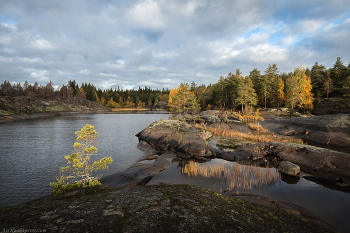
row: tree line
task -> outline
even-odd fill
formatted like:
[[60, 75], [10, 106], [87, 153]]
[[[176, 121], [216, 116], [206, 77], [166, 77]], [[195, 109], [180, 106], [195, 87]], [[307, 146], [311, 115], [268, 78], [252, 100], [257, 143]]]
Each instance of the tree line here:
[[36, 81], [33, 85], [26, 81], [23, 86], [19, 83], [12, 84], [8, 81], [5, 80], [1, 85], [0, 90], [0, 95], [5, 96], [27, 96], [35, 98], [52, 99], [67, 99], [75, 97], [81, 97], [101, 104], [107, 107], [114, 108], [122, 107], [129, 108], [149, 108], [159, 102], [168, 98], [169, 93], [169, 89], [158, 90], [154, 90], [148, 87], [128, 90], [117, 88], [104, 90], [98, 89], [92, 84], [88, 83], [84, 83], [79, 87], [75, 80], [69, 81], [67, 85], [62, 85], [56, 91], [51, 80], [46, 86], [39, 85]]
[[307, 68], [299, 67], [292, 72], [287, 73], [279, 71], [276, 64], [270, 64], [263, 73], [256, 68], [252, 70], [248, 76], [243, 77], [238, 68], [234, 74], [230, 73], [225, 77], [220, 77], [217, 83], [206, 85], [198, 85], [193, 82], [191, 84], [185, 83], [181, 83], [179, 87], [170, 91], [168, 89], [156, 90], [147, 87], [128, 90], [118, 88], [105, 90], [97, 89], [93, 84], [87, 83], [82, 83], [80, 87], [74, 80], [68, 82], [67, 86], [63, 85], [54, 91], [52, 81], [45, 86], [41, 86], [36, 83], [34, 85], [30, 84], [26, 81], [22, 87], [20, 83], [12, 84], [7, 81], [1, 84], [0, 95], [18, 96], [23, 95], [48, 99], [80, 97], [97, 102], [105, 106], [113, 108], [123, 107], [128, 108], [149, 108], [161, 101], [166, 102], [171, 109], [179, 113], [184, 112], [194, 112], [200, 109], [205, 109], [220, 108], [233, 110], [234, 109], [240, 109], [243, 111], [248, 107], [280, 107], [284, 106], [293, 109], [297, 108], [304, 112], [312, 110], [312, 98], [322, 98], [337, 97], [350, 98], [350, 63], [346, 67], [339, 56], [333, 67], [328, 69], [316, 62], [311, 69]]
[[245, 106], [268, 107], [288, 107], [292, 109], [296, 108], [305, 112], [313, 109], [312, 98], [324, 98], [335, 97], [350, 98], [350, 64], [346, 67], [342, 62], [340, 57], [338, 57], [333, 67], [326, 69], [325, 66], [316, 63], [311, 69], [302, 67], [298, 67], [292, 72], [287, 73], [283, 72], [279, 72], [276, 64], [270, 64], [263, 73], [255, 68], [250, 72], [249, 76], [243, 77], [239, 69], [236, 70], [235, 74], [229, 73], [227, 77], [220, 77], [217, 83], [205, 87], [204, 85], [196, 87], [196, 84], [192, 83], [191, 87], [196, 94], [198, 100], [202, 107], [210, 109], [212, 106], [221, 107], [225, 109], [234, 109], [241, 108], [243, 112]]

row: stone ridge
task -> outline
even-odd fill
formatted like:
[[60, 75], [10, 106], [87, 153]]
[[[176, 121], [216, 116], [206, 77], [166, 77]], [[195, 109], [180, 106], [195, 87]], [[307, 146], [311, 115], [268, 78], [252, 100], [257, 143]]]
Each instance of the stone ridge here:
[[306, 232], [337, 232], [334, 227], [315, 215], [303, 215], [301, 210], [300, 215], [293, 215], [291, 210], [286, 212], [281, 209], [275, 209], [230, 197], [199, 187], [188, 185], [161, 185], [159, 186], [147, 186], [127, 187], [90, 195], [63, 199], [53, 199], [32, 203], [0, 208], [0, 228], [9, 230], [24, 229], [46, 229], [46, 232], [181, 232]]

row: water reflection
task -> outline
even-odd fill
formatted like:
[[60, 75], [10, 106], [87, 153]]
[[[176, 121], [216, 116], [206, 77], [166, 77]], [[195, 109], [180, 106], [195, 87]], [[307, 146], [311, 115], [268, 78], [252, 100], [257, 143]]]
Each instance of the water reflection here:
[[198, 177], [215, 179], [222, 180], [226, 182], [226, 187], [225, 191], [233, 191], [240, 192], [241, 190], [246, 191], [253, 189], [260, 188], [266, 186], [272, 185], [280, 181], [280, 178], [277, 170], [273, 168], [263, 168], [255, 166], [246, 166], [235, 163], [230, 164], [228, 163], [225, 164], [221, 162], [220, 164], [216, 163], [209, 162], [204, 164], [200, 164], [190, 161], [181, 169], [182, 175], [186, 178], [194, 178]]
[[[350, 215], [350, 194], [326, 188], [326, 187], [310, 181], [302, 177], [293, 177], [278, 173], [278, 169], [271, 168], [278, 176], [275, 182], [269, 182], [265, 184], [255, 186], [253, 185], [249, 188], [239, 187], [235, 185], [233, 189], [229, 190], [231, 181], [221, 174], [221, 178], [215, 176], [203, 175], [198, 175], [194, 176], [191, 172], [185, 172], [185, 167], [193, 166], [194, 160], [184, 160], [177, 158], [172, 161], [168, 168], [154, 176], [148, 185], [165, 183], [176, 184], [188, 184], [210, 189], [217, 192], [224, 193], [247, 193], [260, 195], [265, 197], [289, 202], [303, 207], [317, 214], [333, 224], [343, 232], [347, 232], [350, 227], [350, 222], [347, 220]], [[230, 168], [234, 166], [240, 167], [241, 170], [248, 169], [253, 169], [245, 165], [240, 165], [234, 162], [225, 161], [220, 159], [214, 159], [204, 163], [194, 163], [199, 167], [205, 171], [205, 167], [210, 171], [209, 167], [218, 167], [222, 166]], [[265, 168], [255, 168], [263, 171]], [[217, 174], [217, 172], [212, 173]]]

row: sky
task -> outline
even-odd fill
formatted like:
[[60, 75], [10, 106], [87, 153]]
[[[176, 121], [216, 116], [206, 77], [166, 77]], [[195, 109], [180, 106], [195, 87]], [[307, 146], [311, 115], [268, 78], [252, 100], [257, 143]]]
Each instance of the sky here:
[[129, 89], [147, 86], [153, 89], [175, 88], [184, 82], [190, 83], [194, 81], [198, 85], [216, 83], [221, 76], [226, 77], [229, 72], [235, 73], [238, 68], [244, 77], [256, 67], [263, 75], [269, 64], [276, 64], [280, 72], [290, 72], [300, 66], [311, 68], [317, 62], [329, 68], [333, 67], [337, 57], [341, 57], [344, 65], [348, 66], [350, 59], [350, 0], [202, 0], [196, 1], [174, 0], [119, 1], [105, 0], [54, 0], [50, 1], [36, 0], [0, 0], [0, 82], [8, 81], [22, 84], [26, 81], [45, 85], [51, 80], [56, 87], [74, 80], [79, 84], [90, 83], [103, 90], [113, 88]]

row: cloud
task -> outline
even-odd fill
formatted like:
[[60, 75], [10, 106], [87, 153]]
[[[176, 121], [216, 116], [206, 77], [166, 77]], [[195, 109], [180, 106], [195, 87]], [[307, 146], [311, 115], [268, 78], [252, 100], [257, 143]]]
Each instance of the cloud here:
[[162, 16], [162, 11], [159, 7], [157, 2], [151, 0], [147, 0], [135, 5], [131, 8], [130, 8], [126, 14], [126, 16], [127, 20], [137, 27], [139, 27], [145, 29], [152, 29], [157, 30], [164, 29], [166, 25], [166, 19]]
[[83, 69], [78, 72], [81, 74], [87, 75], [90, 74], [90, 71], [86, 69]]
[[100, 88], [135, 88], [146, 85], [152, 88], [176, 87], [182, 82], [195, 82], [199, 85], [217, 82], [220, 76], [224, 76], [240, 68], [244, 76], [255, 68], [263, 72], [271, 64], [276, 64], [280, 71], [288, 72], [301, 65], [311, 67], [316, 61], [328, 68], [333, 66], [337, 57], [341, 57], [345, 65], [350, 59], [350, 46], [348, 42], [350, 35], [350, 1], [334, 0], [307, 1], [239, 0], [230, 1], [220, 0], [215, 1], [205, 0], [201, 1], [153, 0], [109, 1], [0, 1], [0, 77], [0, 81], [9, 80], [22, 83], [26, 80], [46, 85], [48, 78], [56, 85], [66, 84], [70, 80], [74, 80], [78, 83], [91, 83]]

